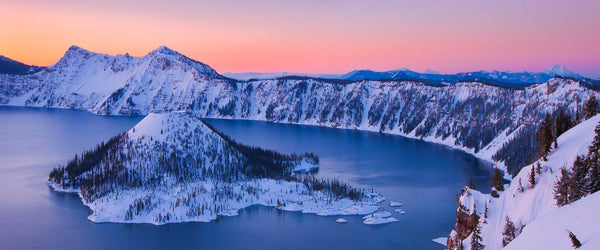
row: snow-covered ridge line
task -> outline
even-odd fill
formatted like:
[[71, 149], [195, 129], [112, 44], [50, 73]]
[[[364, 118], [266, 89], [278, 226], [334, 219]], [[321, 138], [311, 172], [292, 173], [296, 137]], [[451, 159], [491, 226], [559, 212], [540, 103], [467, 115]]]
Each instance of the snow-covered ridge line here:
[[[595, 193], [574, 203], [558, 208], [554, 196], [554, 186], [561, 174], [561, 168], [565, 168], [570, 171], [577, 156], [586, 154], [595, 134], [594, 130], [600, 121], [600, 115], [596, 115], [574, 127], [557, 138], [558, 147], [551, 152], [546, 161], [540, 160], [523, 168], [513, 179], [510, 184], [505, 185], [505, 190], [496, 198], [478, 191], [466, 188], [459, 199], [459, 206], [455, 228], [451, 233], [447, 243], [448, 249], [470, 249], [472, 237], [467, 218], [474, 214], [478, 215], [481, 228], [482, 243], [488, 249], [503, 249], [503, 235], [507, 217], [514, 224], [518, 233], [522, 227], [522, 232], [506, 247], [514, 249], [548, 249], [547, 247], [562, 249], [567, 248], [572, 244], [565, 230], [573, 230], [582, 242], [586, 242], [585, 249], [597, 249], [600, 245], [600, 235], [596, 229], [600, 218], [596, 212], [599, 195]], [[531, 186], [530, 177], [534, 167], [535, 185]], [[548, 237], [547, 232], [557, 237]], [[537, 168], [538, 162], [540, 166], [539, 173]], [[595, 206], [596, 210], [592, 208], [587, 206]], [[576, 218], [586, 218], [581, 221]], [[488, 187], [479, 187], [485, 189]]]
[[[221, 216], [236, 216], [239, 210], [252, 205], [264, 205], [288, 211], [298, 211], [325, 216], [332, 215], [363, 215], [375, 213], [381, 209], [378, 203], [386, 199], [373, 191], [357, 189], [335, 180], [319, 180], [309, 175], [293, 175], [300, 165], [302, 170], [313, 168], [318, 164], [318, 157], [307, 155], [285, 155], [252, 147], [237, 145], [229, 139], [220, 136], [193, 114], [185, 112], [171, 112], [160, 114], [151, 113], [129, 131], [108, 141], [72, 160], [65, 166], [54, 169], [49, 176], [49, 185], [56, 191], [77, 192], [85, 205], [93, 211], [88, 218], [95, 222], [140, 223], [162, 224], [193, 221], [206, 222], [214, 220]], [[388, 216], [380, 216], [383, 212], [372, 215], [380, 220], [365, 219], [365, 224], [388, 223], [398, 221]]]
[[[405, 136], [443, 144], [466, 151], [486, 160], [495, 162], [513, 174], [535, 153], [532, 146], [525, 148], [521, 158], [510, 158], [508, 152], [530, 135], [546, 113], [562, 108], [574, 113], [581, 109], [582, 102], [591, 95], [599, 95], [577, 81], [558, 78], [520, 90], [496, 87], [478, 83], [460, 83], [443, 87], [436, 87], [408, 81], [398, 82], [366, 81], [344, 84], [318, 79], [277, 79], [242, 82], [222, 77], [206, 65], [192, 60], [167, 48], [160, 48], [145, 56], [136, 58], [125, 55], [113, 56], [98, 54], [74, 47], [57, 63], [38, 73], [24, 76], [0, 75], [0, 105], [79, 109], [102, 115], [140, 115], [181, 110], [192, 111], [201, 117], [256, 120], [372, 131]], [[504, 144], [515, 138], [511, 145]]]

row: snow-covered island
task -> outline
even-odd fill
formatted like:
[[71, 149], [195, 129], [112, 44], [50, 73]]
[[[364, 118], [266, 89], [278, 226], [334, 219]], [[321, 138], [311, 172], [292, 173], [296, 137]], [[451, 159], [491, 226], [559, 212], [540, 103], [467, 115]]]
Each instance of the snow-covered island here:
[[277, 152], [240, 144], [209, 126], [190, 112], [171, 112], [162, 114], [150, 114], [128, 132], [121, 134], [73, 159], [65, 166], [54, 169], [49, 176], [49, 185], [56, 191], [77, 192], [85, 205], [93, 211], [88, 219], [95, 222], [142, 223], [160, 224], [191, 221], [206, 222], [214, 220], [221, 216], [236, 216], [239, 210], [252, 205], [265, 205], [288, 211], [299, 211], [321, 215], [368, 215], [379, 210], [384, 197], [372, 191], [355, 188], [336, 180], [320, 180], [309, 174], [299, 174], [319, 166], [317, 155], [308, 153], [301, 155], [285, 155]]

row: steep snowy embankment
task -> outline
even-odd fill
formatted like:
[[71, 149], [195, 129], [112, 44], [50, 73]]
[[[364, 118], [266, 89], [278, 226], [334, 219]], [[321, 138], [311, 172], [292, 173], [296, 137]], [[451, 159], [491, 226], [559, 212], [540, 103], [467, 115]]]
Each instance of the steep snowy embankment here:
[[600, 249], [600, 193], [597, 192], [573, 203], [569, 205], [558, 208], [540, 217], [525, 227], [522, 233], [504, 249], [523, 249], [573, 249], [572, 243], [567, 231], [568, 230], [574, 233], [583, 246], [578, 249], [587, 250]]
[[[326, 181], [303, 175], [294, 175], [295, 172], [317, 167], [318, 158], [312, 154], [298, 155], [286, 155], [240, 144], [215, 132], [192, 114], [179, 112], [150, 114], [128, 132], [114, 138], [68, 163], [65, 167], [59, 167], [50, 173], [49, 183], [57, 191], [78, 192], [82, 200], [93, 212], [88, 218], [95, 222], [148, 223], [158, 224], [191, 221], [211, 221], [220, 216], [236, 216], [239, 210], [252, 205], [263, 205], [289, 211], [299, 211], [321, 215], [364, 215], [373, 213], [381, 209], [377, 204], [385, 199], [376, 193], [354, 188], [334, 180]], [[378, 221], [374, 223], [394, 222], [398, 220], [388, 217], [386, 221]], [[373, 224], [368, 219], [365, 224]]]
[[[498, 198], [467, 188], [459, 200], [465, 211], [458, 210], [457, 216], [470, 215], [474, 211], [481, 218], [480, 223], [482, 230], [483, 245], [490, 249], [499, 249], [503, 247], [502, 240], [506, 217], [512, 221], [517, 229], [517, 234], [523, 226], [524, 228], [523, 234], [514, 239], [516, 243], [524, 248], [517, 247], [513, 249], [561, 249], [564, 239], [568, 239], [566, 231], [568, 229], [581, 234], [584, 240], [597, 243], [600, 239], [600, 234], [594, 235], [583, 230], [600, 217], [588, 213], [596, 209], [588, 207], [598, 201], [597, 194], [585, 198], [573, 204], [562, 207], [558, 209], [554, 197], [553, 187], [560, 175], [560, 169], [564, 167], [570, 169], [577, 156], [587, 154], [588, 148], [594, 137], [594, 130], [600, 121], [600, 114], [585, 121], [564, 133], [557, 139], [558, 147], [548, 156], [547, 161], [540, 160], [523, 168], [500, 195]], [[464, 235], [470, 235], [462, 242], [463, 246], [470, 246], [471, 232], [458, 222], [448, 241], [449, 248], [457, 248], [462, 243], [457, 242]], [[536, 174], [534, 187], [530, 187], [529, 176], [532, 167], [536, 167], [539, 162], [541, 169], [541, 174]], [[561, 230], [562, 236], [554, 238], [546, 236], [546, 230], [550, 233], [557, 234]], [[577, 219], [589, 215], [590, 222], [583, 222]], [[573, 219], [567, 223], [563, 223], [565, 216]], [[556, 246], [551, 248], [546, 248], [542, 246]], [[545, 225], [549, 228], [541, 230]], [[575, 225], [572, 230], [570, 225]], [[479, 187], [483, 190], [487, 187]], [[523, 192], [519, 191], [522, 186]]]

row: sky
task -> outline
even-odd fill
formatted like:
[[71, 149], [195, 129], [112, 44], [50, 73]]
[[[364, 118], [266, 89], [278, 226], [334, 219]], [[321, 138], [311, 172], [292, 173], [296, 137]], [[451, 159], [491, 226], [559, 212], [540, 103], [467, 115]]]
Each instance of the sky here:
[[220, 72], [265, 72], [344, 73], [355, 69], [390, 70], [406, 67], [421, 72], [427, 69], [448, 73], [483, 70], [540, 71], [558, 63], [575, 72], [595, 78], [600, 76], [600, 1], [596, 0], [418, 0], [413, 1], [391, 0], [250, 0], [173, 0], [169, 1], [147, 0], [52, 0], [0, 0], [0, 54], [25, 63], [45, 66], [54, 64], [72, 44], [91, 51], [113, 55], [128, 53], [134, 56], [142, 56], [162, 45], [166, 46], [213, 67]]

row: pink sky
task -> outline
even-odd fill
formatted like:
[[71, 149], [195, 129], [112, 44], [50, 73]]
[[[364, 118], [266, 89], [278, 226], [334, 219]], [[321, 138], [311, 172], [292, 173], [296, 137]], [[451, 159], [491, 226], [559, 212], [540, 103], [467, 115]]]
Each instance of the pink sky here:
[[458, 1], [436, 0], [403, 1], [381, 0], [361, 1], [307, 0], [303, 1], [287, 0], [228, 1], [221, 0], [171, 1], [77, 0], [38, 1], [34, 0], [0, 0], [0, 54], [29, 64], [48, 65], [55, 63], [70, 45], [74, 44], [95, 52], [141, 56], [161, 45], [165, 45], [186, 55], [210, 65], [220, 72], [242, 72], [247, 71], [270, 72], [279, 71], [317, 73], [342, 73], [356, 69], [390, 70], [405, 67], [418, 71], [429, 69], [447, 73], [481, 70], [539, 71], [558, 63], [576, 72], [593, 77], [600, 77], [600, 3], [596, 0], [561, 1], [547, 0], [488, 0]]

